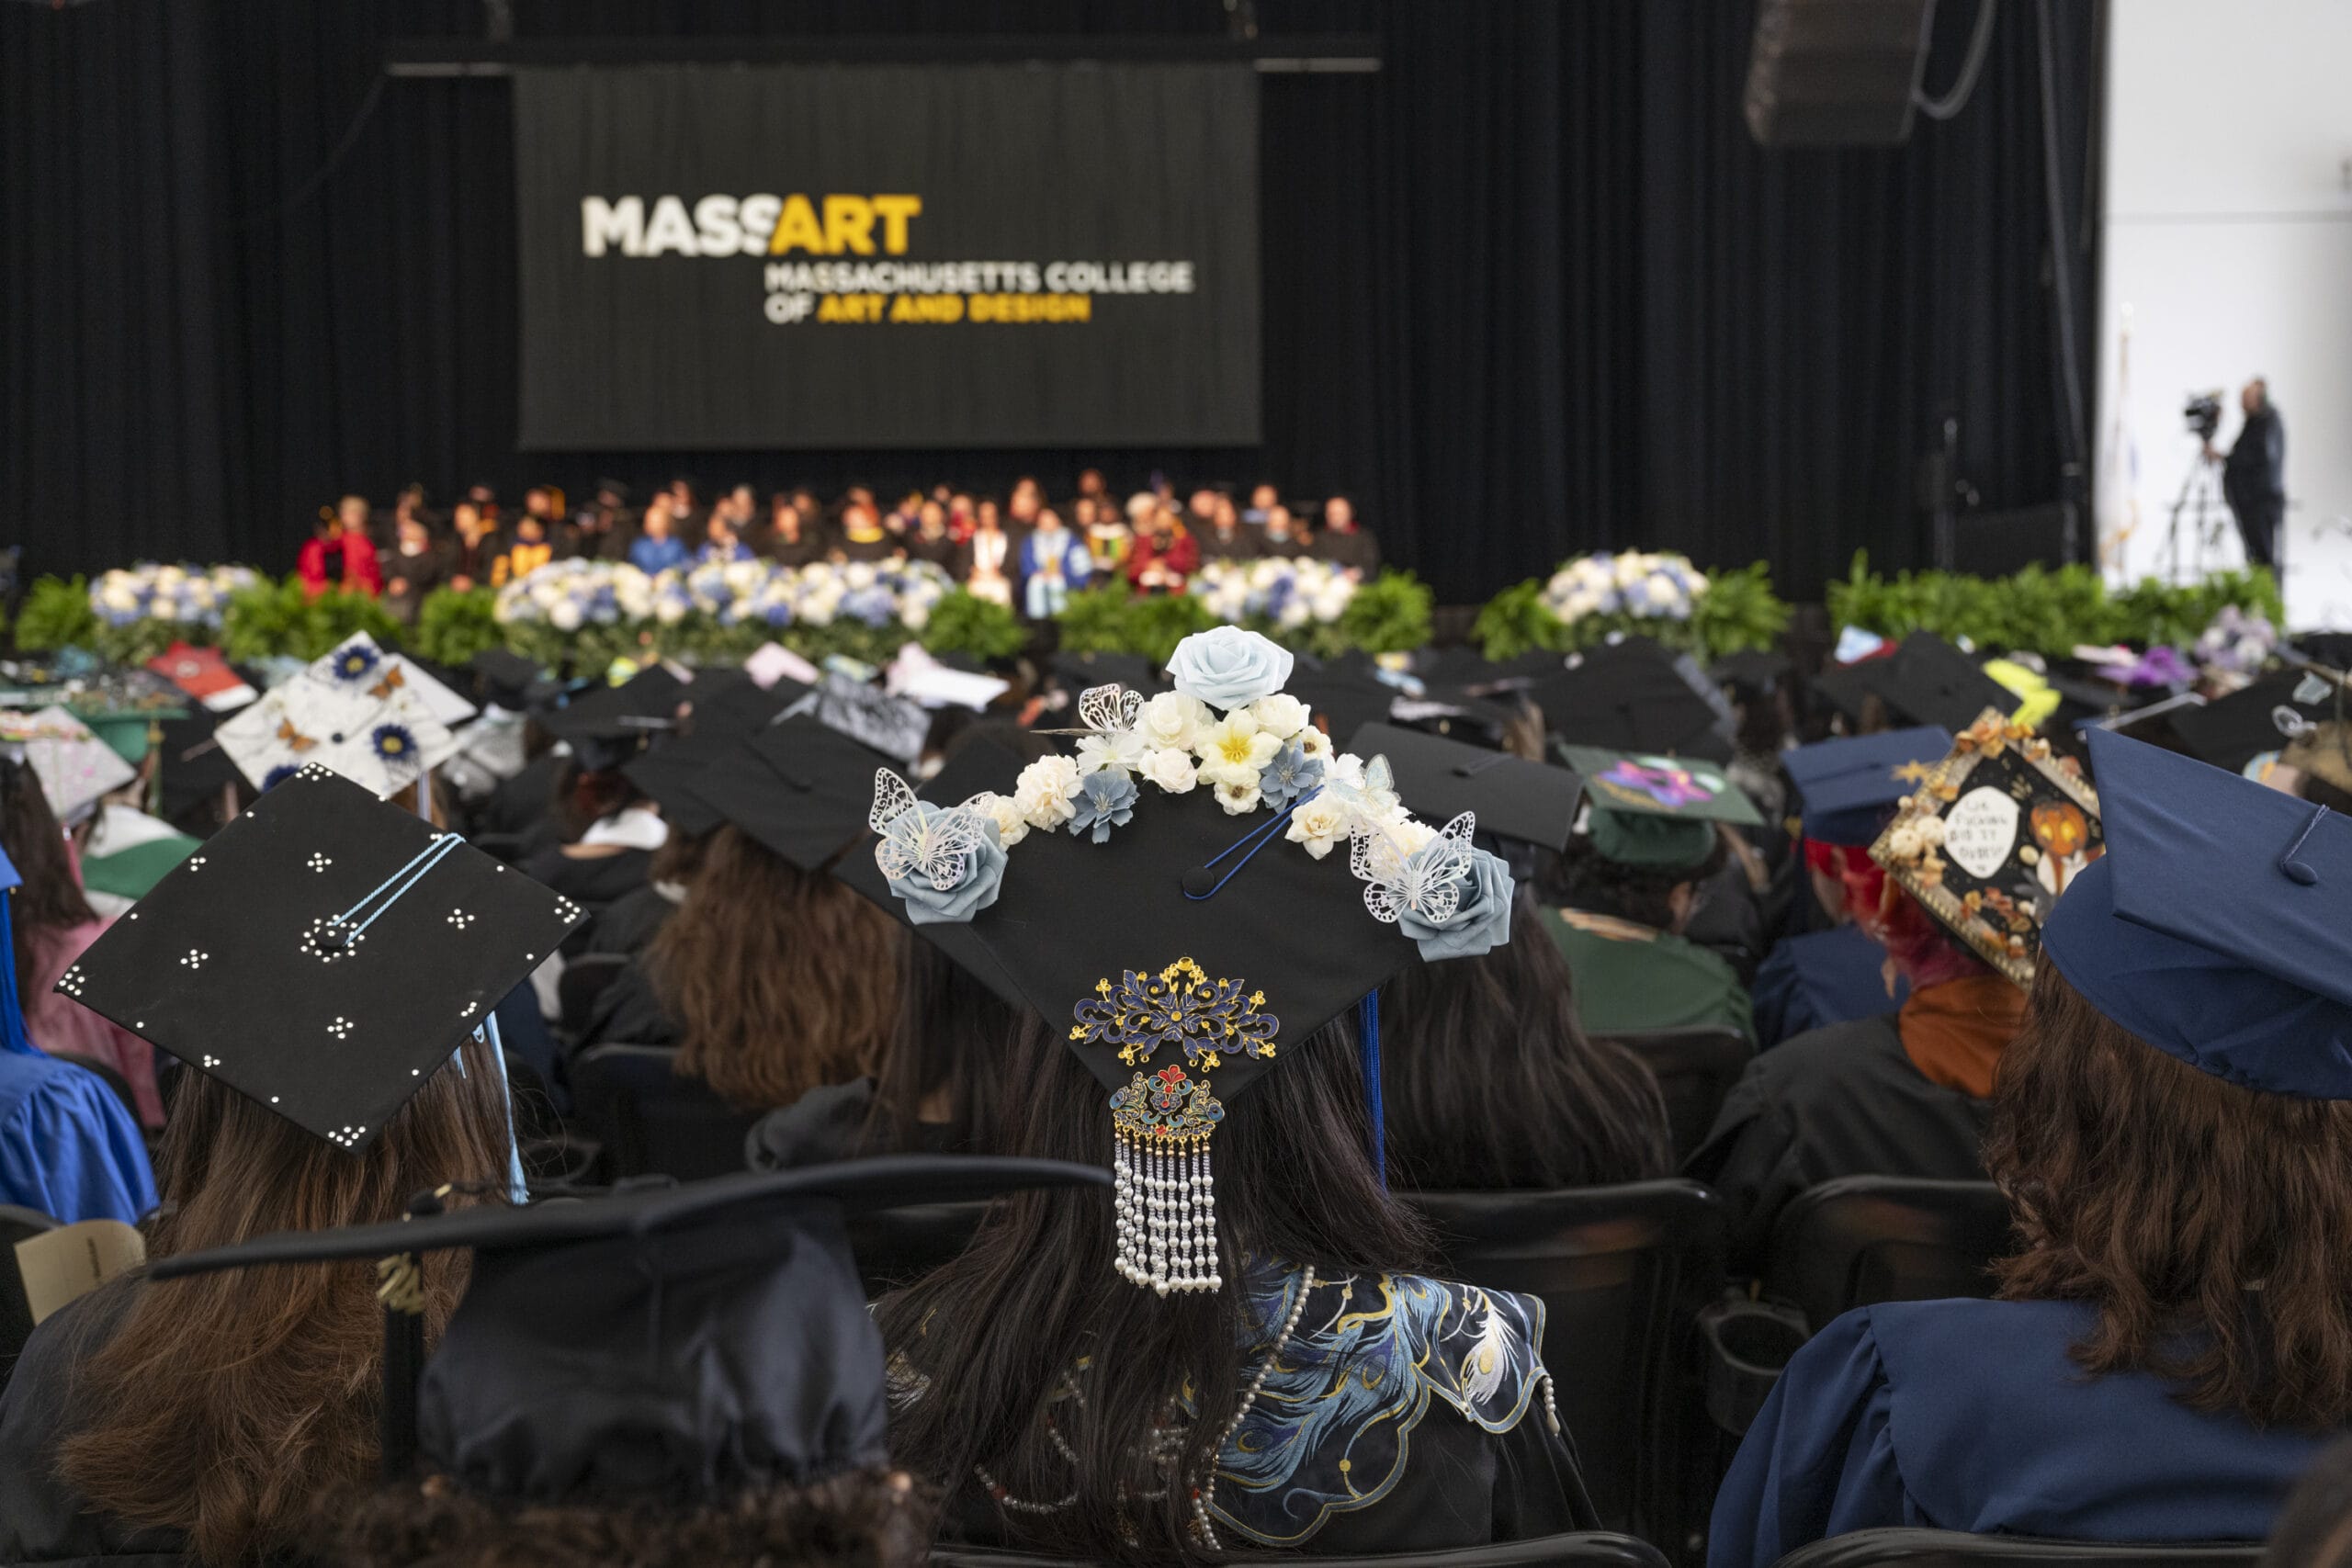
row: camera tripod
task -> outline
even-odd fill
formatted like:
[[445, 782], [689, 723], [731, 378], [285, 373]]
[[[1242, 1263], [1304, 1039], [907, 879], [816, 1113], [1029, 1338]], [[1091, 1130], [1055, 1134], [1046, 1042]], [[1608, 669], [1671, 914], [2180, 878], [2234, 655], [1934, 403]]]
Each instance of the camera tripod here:
[[[2218, 545], [2231, 514], [2221, 498], [2218, 477], [2220, 458], [2208, 455], [2201, 442], [2171, 510], [2162, 558], [2163, 580], [2175, 584], [2201, 580], [2207, 572], [2207, 553]], [[2186, 578], [2182, 570], [2182, 528], [2185, 513], [2189, 522], [2194, 551]]]

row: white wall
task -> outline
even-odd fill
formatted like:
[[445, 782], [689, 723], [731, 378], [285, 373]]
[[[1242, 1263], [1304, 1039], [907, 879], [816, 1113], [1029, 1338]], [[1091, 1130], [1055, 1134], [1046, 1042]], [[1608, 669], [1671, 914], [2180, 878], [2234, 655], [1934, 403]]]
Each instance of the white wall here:
[[[2189, 390], [2225, 388], [2222, 450], [2235, 437], [2238, 386], [2256, 374], [2266, 376], [2286, 427], [2287, 600], [2293, 626], [2352, 626], [2352, 0], [2111, 0], [2096, 502], [2104, 562], [2120, 577], [2155, 574], [2164, 563], [2167, 517], [2196, 451], [2179, 413]], [[2243, 559], [2233, 529], [2224, 526], [2222, 545], [2203, 557], [2209, 566], [2235, 565]]]

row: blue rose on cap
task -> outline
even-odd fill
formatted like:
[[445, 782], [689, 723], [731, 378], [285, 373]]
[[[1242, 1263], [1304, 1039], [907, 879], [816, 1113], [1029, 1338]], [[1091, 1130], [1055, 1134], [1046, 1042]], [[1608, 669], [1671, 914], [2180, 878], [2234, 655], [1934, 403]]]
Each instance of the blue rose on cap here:
[[[1408, 907], [1400, 911], [1398, 929], [1414, 939], [1423, 960], [1430, 962], [1478, 956], [1509, 942], [1516, 884], [1505, 862], [1485, 850], [1471, 850], [1469, 868], [1459, 884], [1459, 898], [1453, 915], [1442, 924], [1430, 920]], [[1444, 845], [1434, 841], [1416, 853], [1415, 859], [1442, 852]]]
[[1226, 712], [1282, 690], [1291, 675], [1295, 663], [1292, 653], [1261, 634], [1228, 625], [1184, 637], [1166, 666], [1175, 690]]
[[[973, 821], [975, 842], [961, 857], [962, 873], [950, 888], [938, 886], [919, 863], [904, 876], [888, 876], [888, 886], [904, 903], [909, 921], [915, 925], [967, 921], [997, 900], [1009, 858], [995, 823], [975, 812], [963, 812]], [[918, 801], [908, 809], [920, 814], [924, 829], [964, 808]]]

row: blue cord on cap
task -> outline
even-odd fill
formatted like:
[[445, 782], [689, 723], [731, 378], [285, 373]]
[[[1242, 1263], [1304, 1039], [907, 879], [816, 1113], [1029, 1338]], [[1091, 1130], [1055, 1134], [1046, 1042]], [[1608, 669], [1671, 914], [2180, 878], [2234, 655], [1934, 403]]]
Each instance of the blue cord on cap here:
[[1387, 1190], [1385, 1157], [1385, 1117], [1383, 1101], [1378, 991], [1368, 992], [1359, 1002], [1360, 1058], [1366, 1089], [1369, 1121], [1369, 1152], [1374, 1173], [1384, 1191]]
[[[1185, 897], [1197, 901], [1208, 899], [1220, 891], [1282, 828], [1299, 808], [1314, 798], [1319, 790], [1299, 799], [1267, 823], [1252, 829], [1202, 867], [1185, 874], [1183, 890]], [[1248, 846], [1248, 852], [1221, 878], [1204, 891], [1193, 890], [1208, 871], [1244, 846]]]

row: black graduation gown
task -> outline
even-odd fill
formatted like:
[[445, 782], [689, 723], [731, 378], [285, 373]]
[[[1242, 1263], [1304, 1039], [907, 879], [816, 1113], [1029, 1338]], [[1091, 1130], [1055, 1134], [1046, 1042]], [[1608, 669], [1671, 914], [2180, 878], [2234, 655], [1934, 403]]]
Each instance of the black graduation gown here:
[[846, 1083], [813, 1089], [793, 1104], [767, 1112], [752, 1128], [746, 1141], [746, 1164], [753, 1170], [776, 1170], [902, 1153], [941, 1154], [975, 1152], [959, 1147], [945, 1125], [917, 1122], [911, 1146], [899, 1146], [891, 1136], [892, 1123], [883, 1122], [867, 1134], [876, 1086], [875, 1078], [863, 1077]]
[[529, 761], [515, 774], [499, 782], [475, 815], [475, 833], [522, 834], [546, 819], [553, 808], [556, 784], [563, 760], [550, 750]]
[[1948, 1179], [1985, 1179], [1980, 1146], [1992, 1105], [1933, 1083], [1917, 1071], [1904, 1050], [1893, 1013], [1827, 1027], [1791, 1040], [1752, 1060], [1730, 1092], [1706, 1141], [1688, 1160], [1685, 1171], [1724, 1194], [1731, 1217], [1733, 1271], [1753, 1274], [1764, 1261], [1774, 1223], [1786, 1204], [1808, 1188], [1842, 1176], [1882, 1175]]
[[177, 1530], [136, 1528], [91, 1509], [90, 1503], [53, 1472], [60, 1439], [76, 1425], [73, 1409], [74, 1374], [78, 1364], [116, 1333], [141, 1281], [130, 1278], [117, 1280], [66, 1305], [33, 1331], [0, 1398], [0, 1563], [62, 1568], [106, 1563], [110, 1568], [179, 1568], [196, 1562]]
[[1376, 537], [1360, 528], [1347, 534], [1329, 529], [1317, 530], [1311, 547], [1312, 557], [1340, 568], [1355, 570], [1369, 577], [1378, 570], [1382, 555]]
[[616, 953], [633, 955], [642, 952], [679, 907], [678, 903], [650, 883], [619, 897], [594, 918], [587, 929], [584, 952], [595, 953]]
[[599, 995], [574, 1054], [601, 1043], [675, 1045], [681, 1043], [682, 1027], [662, 1007], [641, 960], [630, 963]]

